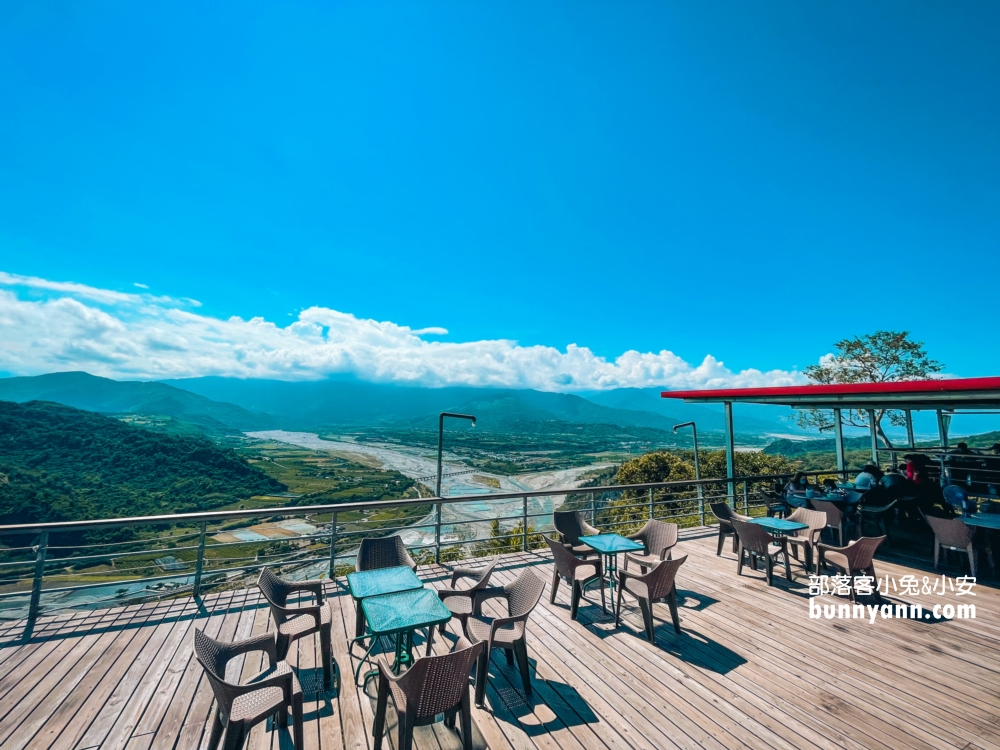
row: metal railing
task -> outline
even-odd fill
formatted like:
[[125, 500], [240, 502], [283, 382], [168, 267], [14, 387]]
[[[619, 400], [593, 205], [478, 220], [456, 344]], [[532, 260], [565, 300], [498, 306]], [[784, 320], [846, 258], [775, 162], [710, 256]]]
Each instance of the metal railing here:
[[[206, 590], [245, 585], [245, 574], [266, 566], [278, 567], [292, 575], [333, 577], [352, 563], [361, 538], [402, 532], [410, 538], [407, 544], [421, 562], [458, 560], [462, 557], [543, 547], [538, 535], [551, 526], [551, 513], [560, 497], [562, 507], [584, 511], [598, 528], [626, 532], [652, 518], [672, 521], [684, 526], [703, 526], [715, 517], [707, 509], [711, 502], [724, 501], [748, 514], [762, 506], [760, 491], [788, 478], [788, 474], [496, 493], [449, 497], [344, 503], [335, 505], [291, 506], [78, 521], [0, 526], [0, 617], [26, 617], [29, 630], [41, 612], [69, 608], [95, 608], [182, 595], [201, 596]], [[288, 529], [279, 525], [290, 519], [300, 519]], [[442, 508], [449, 508], [451, 518], [443, 519]], [[829, 476], [833, 471], [807, 473]]]

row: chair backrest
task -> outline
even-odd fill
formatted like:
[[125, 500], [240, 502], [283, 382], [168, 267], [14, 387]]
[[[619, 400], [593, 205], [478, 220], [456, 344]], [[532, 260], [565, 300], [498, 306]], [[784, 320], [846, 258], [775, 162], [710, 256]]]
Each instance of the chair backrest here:
[[943, 488], [942, 492], [946, 503], [953, 507], [957, 512], [964, 513], [966, 506], [966, 502], [968, 498], [967, 492], [961, 487], [957, 485], [949, 485]]
[[291, 590], [283, 580], [278, 576], [268, 567], [264, 567], [261, 571], [258, 580], [258, 586], [264, 596], [271, 605], [275, 605], [282, 608], [286, 607], [288, 595]]
[[774, 541], [774, 537], [761, 526], [750, 522], [734, 518], [731, 522], [743, 548], [754, 553], [764, 555], [768, 554], [770, 544]]
[[715, 502], [710, 504], [711, 511], [720, 521], [730, 521], [732, 517], [732, 510], [728, 504], [724, 502]]
[[201, 630], [196, 627], [194, 634], [194, 649], [196, 657], [206, 673], [216, 699], [223, 714], [228, 716], [233, 702], [237, 696], [233, 689], [237, 686], [227, 682], [225, 678], [226, 666], [229, 660], [227, 645], [208, 636]]
[[505, 594], [508, 604], [509, 617], [526, 617], [534, 609], [541, 597], [544, 589], [544, 582], [534, 573], [529, 569], [525, 569], [513, 582], [504, 586]]
[[655, 600], [667, 596], [675, 584], [675, 580], [678, 569], [686, 561], [687, 555], [678, 559], [661, 562], [648, 574], [644, 578], [649, 591], [650, 598]]
[[815, 510], [826, 514], [826, 525], [829, 526], [839, 527], [842, 521], [843, 515], [840, 509], [832, 502], [812, 499], [810, 502]]
[[392, 567], [403, 566], [413, 567], [414, 564], [407, 551], [402, 539], [398, 534], [386, 537], [378, 538], [366, 538], [362, 540], [357, 554], [355, 567], [358, 572]]
[[960, 518], [948, 519], [931, 516], [924, 517], [934, 533], [938, 544], [949, 547], [965, 549], [972, 540], [974, 529], [966, 524]]
[[555, 540], [543, 534], [543, 538], [551, 549], [555, 565], [559, 574], [564, 577], [572, 581], [578, 558], [569, 551], [563, 543]]
[[812, 538], [815, 532], [823, 530], [827, 524], [827, 516], [825, 512], [803, 508], [796, 508], [787, 518], [787, 520], [808, 525], [808, 529], [800, 530], [797, 535], [799, 536]]
[[865, 498], [866, 494], [865, 492], [859, 492], [855, 490], [848, 490], [845, 494], [846, 501], [850, 504], [856, 504], [861, 502]]
[[852, 542], [845, 548], [840, 548], [840, 550], [848, 559], [853, 570], [865, 569], [871, 566], [873, 557], [875, 552], [879, 546], [886, 538], [884, 535], [880, 537], [864, 537]]
[[563, 538], [564, 542], [573, 545], [578, 544], [581, 536], [585, 535], [585, 525], [580, 511], [553, 511], [553, 523], [555, 528]]
[[474, 583], [468, 590], [479, 590], [485, 588], [489, 583], [493, 571], [499, 560], [499, 557], [494, 557], [489, 561], [487, 565], [477, 570], [473, 577]]
[[407, 699], [407, 711], [413, 711], [416, 719], [422, 719], [442, 713], [456, 706], [462, 698], [462, 693], [469, 690], [469, 680], [471, 669], [485, 646], [484, 642], [472, 644], [461, 636], [450, 653], [437, 656], [425, 656], [418, 658], [394, 685], [394, 689], [403, 690]]
[[678, 525], [654, 519], [650, 519], [635, 537], [643, 543], [646, 555], [658, 555], [665, 549], [676, 546], [678, 538]]

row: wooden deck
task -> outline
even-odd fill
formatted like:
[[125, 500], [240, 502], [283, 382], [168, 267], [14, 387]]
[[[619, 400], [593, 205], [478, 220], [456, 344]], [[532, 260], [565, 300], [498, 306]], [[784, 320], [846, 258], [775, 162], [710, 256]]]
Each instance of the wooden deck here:
[[[582, 605], [578, 622], [570, 622], [565, 586], [552, 606], [547, 591], [529, 624], [529, 654], [535, 666], [533, 703], [524, 702], [517, 673], [499, 653], [492, 663], [487, 709], [474, 712], [476, 746], [504, 750], [567, 748], [821, 748], [1000, 749], [1000, 591], [978, 584], [975, 597], [923, 595], [906, 599], [922, 604], [975, 602], [976, 620], [937, 622], [880, 619], [874, 622], [808, 619], [807, 580], [801, 568], [793, 567], [796, 581], [768, 587], [759, 573], [737, 577], [734, 553], [716, 557], [714, 532], [700, 531], [681, 539], [678, 555], [689, 555], [679, 574], [683, 635], [659, 623], [656, 645], [645, 641], [637, 608], [629, 608], [621, 629], [597, 605]], [[213, 697], [190, 648], [194, 626], [225, 640], [268, 631], [269, 613], [255, 591], [237, 591], [208, 597], [200, 608], [193, 599], [43, 618], [28, 641], [21, 640], [22, 623], [6, 623], [0, 631], [0, 742], [1, 748], [127, 748], [131, 750], [205, 747]], [[329, 586], [335, 603], [334, 650], [345, 679], [340, 692], [319, 692], [318, 644], [308, 640], [288, 657], [298, 665], [306, 692], [305, 723], [307, 749], [370, 748], [374, 702], [349, 682], [355, 665], [345, 646], [354, 621], [353, 603], [340, 582]], [[551, 567], [547, 553], [508, 555], [494, 579], [509, 581], [527, 565], [549, 582]], [[440, 724], [418, 729], [416, 747], [425, 750], [460, 748], [457, 736]], [[291, 748], [289, 732], [261, 725], [249, 741], [252, 748]], [[878, 563], [879, 576], [929, 575], [897, 564]], [[419, 571], [433, 585], [443, 585], [446, 568]], [[260, 661], [248, 658], [239, 668], [249, 676]], [[454, 632], [436, 647], [449, 648]], [[667, 616], [666, 606], [657, 605], [657, 615]]]

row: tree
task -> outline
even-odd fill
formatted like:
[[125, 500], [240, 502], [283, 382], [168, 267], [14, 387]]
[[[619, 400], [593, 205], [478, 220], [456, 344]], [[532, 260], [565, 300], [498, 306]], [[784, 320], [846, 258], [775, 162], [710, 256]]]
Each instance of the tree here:
[[[876, 331], [875, 333], [840, 341], [835, 344], [836, 353], [823, 357], [819, 364], [806, 367], [805, 374], [812, 382], [822, 384], [835, 384], [895, 382], [926, 379], [942, 371], [944, 365], [928, 357], [922, 342], [912, 340], [906, 331]], [[878, 408], [875, 412], [875, 431], [887, 447], [892, 447], [882, 427], [882, 420], [887, 417], [892, 425], [903, 426], [906, 420], [901, 412]], [[822, 426], [830, 421], [820, 409], [801, 410], [796, 421], [801, 426]], [[855, 410], [843, 410], [842, 417], [845, 423], [858, 427], [869, 427], [869, 418], [867, 412]]]

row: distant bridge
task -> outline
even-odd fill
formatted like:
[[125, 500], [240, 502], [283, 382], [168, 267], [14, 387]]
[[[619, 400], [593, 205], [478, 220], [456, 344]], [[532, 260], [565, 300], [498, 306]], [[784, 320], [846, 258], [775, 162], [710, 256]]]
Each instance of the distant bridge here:
[[[473, 469], [464, 471], [447, 473], [441, 474], [442, 478], [449, 477], [471, 474], [477, 473], [479, 470]], [[415, 481], [421, 481], [435, 479], [437, 478], [437, 473], [432, 475], [429, 475], [415, 478]]]

